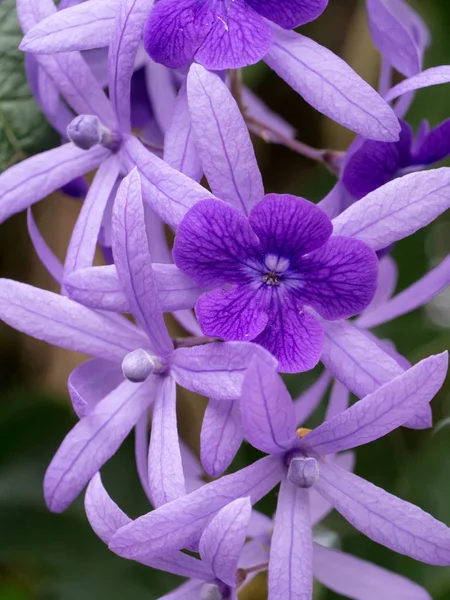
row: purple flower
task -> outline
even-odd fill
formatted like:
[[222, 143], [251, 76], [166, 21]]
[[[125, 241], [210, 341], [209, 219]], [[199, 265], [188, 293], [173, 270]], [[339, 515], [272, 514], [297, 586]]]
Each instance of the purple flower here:
[[401, 121], [402, 129], [400, 140], [394, 143], [386, 143], [367, 140], [351, 155], [343, 171], [342, 182], [348, 190], [357, 200], [393, 179], [414, 170], [420, 170], [444, 159], [450, 154], [449, 134], [450, 130], [450, 119], [430, 131], [427, 122], [423, 122], [418, 133], [416, 140], [413, 140], [411, 127], [405, 122]]
[[373, 540], [393, 550], [429, 564], [450, 565], [450, 529], [420, 509], [391, 495], [339, 466], [334, 454], [368, 443], [387, 434], [407, 421], [432, 399], [444, 381], [448, 363], [447, 352], [424, 360], [348, 409], [311, 431], [301, 429], [296, 431], [294, 406], [284, 385], [274, 371], [255, 359], [249, 367], [244, 382], [241, 408], [246, 437], [254, 446], [271, 455], [240, 471], [209, 484], [146, 515], [120, 529], [112, 538], [110, 547], [120, 555], [137, 560], [174, 552], [183, 547], [196, 548], [203, 527], [216, 512], [235, 498], [248, 494], [253, 504], [281, 479], [281, 488], [270, 552], [269, 581], [269, 600], [287, 600], [310, 596], [312, 587], [312, 537], [310, 515], [310, 495], [318, 493], [358, 529]]
[[267, 19], [286, 29], [293, 29], [317, 18], [327, 6], [328, 0], [159, 0], [151, 12], [144, 34], [144, 43], [147, 51], [154, 60], [172, 68], [179, 68], [195, 60], [209, 69], [217, 70], [241, 67], [255, 63], [265, 55], [272, 45], [272, 31]]
[[311, 369], [318, 361], [321, 355], [323, 334], [320, 322], [311, 313], [304, 310], [305, 305], [311, 307], [323, 318], [331, 320], [346, 318], [359, 313], [370, 303], [376, 288], [377, 272], [377, 261], [375, 253], [361, 241], [342, 237], [331, 237], [332, 225], [324, 213], [306, 200], [290, 196], [268, 195], [255, 206], [247, 219], [235, 209], [215, 201], [200, 202], [189, 211], [178, 230], [173, 252], [176, 265], [200, 286], [218, 288], [201, 296], [196, 305], [196, 312], [204, 334], [231, 340], [252, 340], [268, 349], [279, 361], [281, 371], [296, 372]]

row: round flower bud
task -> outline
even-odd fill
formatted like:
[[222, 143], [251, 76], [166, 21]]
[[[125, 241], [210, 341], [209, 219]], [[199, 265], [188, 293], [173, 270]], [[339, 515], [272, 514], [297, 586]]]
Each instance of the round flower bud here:
[[315, 483], [319, 475], [319, 470], [316, 459], [311, 457], [301, 457], [297, 456], [292, 458], [289, 465], [287, 479], [300, 488], [311, 488]]
[[218, 586], [214, 584], [205, 584], [201, 589], [200, 600], [223, 600], [223, 596]]
[[131, 352], [124, 357], [122, 364], [122, 371], [125, 378], [132, 382], [136, 383], [145, 381], [155, 370], [155, 361], [144, 349], [138, 349]]
[[103, 127], [98, 117], [91, 115], [79, 115], [70, 122], [67, 128], [67, 136], [79, 149], [87, 150], [101, 143], [103, 134]]

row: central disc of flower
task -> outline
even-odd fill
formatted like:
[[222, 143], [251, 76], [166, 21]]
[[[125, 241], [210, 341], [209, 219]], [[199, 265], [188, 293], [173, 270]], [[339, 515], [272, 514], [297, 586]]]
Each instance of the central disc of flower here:
[[284, 275], [289, 268], [291, 262], [287, 258], [272, 254], [267, 254], [263, 262], [264, 270], [262, 277], [263, 282], [267, 285], [274, 287], [279, 286], [283, 275]]

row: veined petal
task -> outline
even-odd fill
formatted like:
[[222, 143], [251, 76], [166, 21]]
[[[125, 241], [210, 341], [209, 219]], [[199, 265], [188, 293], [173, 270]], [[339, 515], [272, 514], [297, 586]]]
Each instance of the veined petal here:
[[62, 146], [34, 156], [6, 170], [0, 177], [0, 222], [37, 202], [64, 185], [74, 178], [95, 169], [110, 154], [107, 149], [100, 147], [95, 147], [87, 151], [82, 150], [76, 147], [70, 142]]
[[100, 230], [107, 203], [119, 175], [120, 163], [117, 155], [111, 155], [103, 162], [95, 176], [81, 210], [72, 234], [66, 256], [64, 268], [65, 275], [78, 269], [92, 266]]
[[[162, 133], [167, 134], [173, 117], [175, 120], [175, 105], [177, 97], [176, 86], [172, 71], [160, 64], [155, 62], [149, 57], [145, 66], [146, 84], [147, 91], [152, 109], [154, 113], [156, 122]], [[164, 140], [164, 147], [167, 141]], [[176, 168], [174, 165], [170, 165]]]
[[315, 487], [352, 525], [374, 541], [383, 545], [394, 551], [428, 564], [445, 566], [450, 564], [450, 529], [445, 525], [418, 507], [402, 500], [328, 461], [320, 459], [320, 475]]
[[361, 324], [368, 318], [372, 311], [376, 311], [378, 307], [389, 301], [395, 291], [398, 279], [398, 268], [396, 262], [390, 255], [386, 255], [379, 261], [379, 272], [377, 288], [371, 303], [357, 321], [358, 326], [366, 327], [366, 325]]
[[274, 531], [271, 542], [269, 569], [269, 600], [310, 600], [312, 596], [313, 575], [312, 570], [312, 528], [310, 520], [309, 490], [299, 488], [286, 479], [282, 481], [278, 500]]
[[386, 600], [431, 600], [429, 593], [423, 588], [414, 582], [395, 573], [382, 568], [374, 564], [340, 551], [330, 549], [315, 543], [313, 547], [313, 567], [314, 577], [320, 581], [326, 587], [343, 596], [357, 600], [378, 600], [382, 597]]
[[104, 47], [109, 45], [120, 0], [88, 0], [72, 7], [61, 10], [41, 21], [27, 32], [19, 48], [25, 52], [32, 52], [44, 54], [53, 54], [58, 52], [77, 51]]
[[164, 356], [172, 351], [173, 345], [168, 333], [164, 320], [151, 265], [151, 257], [149, 252], [142, 200], [140, 177], [136, 168], [124, 179], [118, 191], [114, 206], [112, 223], [113, 235], [113, 253], [117, 271], [127, 297], [129, 306], [137, 321], [146, 332], [148, 336], [153, 350]]
[[159, 508], [139, 518], [134, 522], [118, 531], [111, 542], [110, 549], [122, 556], [135, 559], [147, 554], [150, 548], [153, 556], [158, 556], [162, 552], [166, 554], [184, 547], [192, 547], [196, 545], [201, 535], [202, 530], [210, 518], [228, 503], [238, 498], [250, 496], [252, 504], [256, 502], [269, 492], [283, 478], [284, 466], [279, 458], [270, 456], [262, 459], [234, 474], [225, 476], [204, 486], [193, 492]]
[[143, 145], [134, 137], [130, 136], [123, 146], [122, 153], [129, 169], [133, 169], [136, 165], [141, 176], [144, 197], [144, 201], [167, 223], [176, 228], [191, 207], [201, 200], [214, 199], [211, 193], [189, 178], [171, 167], [166, 163], [145, 149]]
[[429, 165], [442, 160], [446, 158], [450, 153], [449, 132], [450, 134], [450, 119], [447, 119], [429, 132], [419, 144], [418, 142], [417, 150], [413, 155], [414, 163], [420, 165]]
[[286, 29], [293, 29], [314, 20], [319, 17], [328, 5], [328, 0], [247, 0], [248, 4], [261, 15], [275, 23]]
[[157, 385], [155, 400], [152, 416], [152, 425], [148, 461], [148, 468], [149, 490], [153, 505], [157, 507], [176, 499], [186, 493], [177, 426], [175, 381], [170, 377], [161, 378]]
[[99, 358], [94, 358], [83, 363], [75, 368], [69, 376], [68, 381], [68, 389], [72, 402], [73, 407], [77, 415], [80, 419], [93, 409], [102, 399], [110, 393], [122, 383], [124, 378], [120, 366], [116, 363]]
[[325, 423], [347, 410], [349, 406], [350, 400], [350, 392], [344, 384], [339, 381], [335, 379], [332, 386], [328, 405], [325, 417]]
[[100, 473], [96, 473], [88, 485], [85, 496], [85, 509], [88, 520], [93, 530], [104, 543], [108, 544], [117, 530], [132, 522], [132, 521], [118, 506], [111, 498], [106, 491], [103, 485], [101, 478]]
[[210, 568], [216, 578], [231, 587], [236, 587], [236, 572], [240, 555], [246, 538], [247, 528], [251, 515], [252, 509], [249, 497], [234, 500], [221, 509], [213, 518], [205, 529], [200, 539], [199, 546], [199, 552], [202, 559]]
[[384, 99], [389, 102], [407, 93], [420, 89], [437, 85], [445, 84], [450, 82], [450, 65], [444, 65], [442, 66], [429, 68], [403, 81], [392, 88], [386, 95]]
[[321, 360], [330, 372], [350, 390], [359, 397], [363, 397], [402, 373], [404, 369], [387, 353], [365, 333], [352, 325], [344, 321], [325, 323], [325, 335]]
[[333, 220], [334, 234], [352, 237], [363, 241], [375, 250], [383, 249], [395, 242], [411, 235], [434, 220], [450, 207], [450, 168], [443, 168], [429, 171], [409, 174], [390, 182], [367, 195]]
[[143, 412], [153, 400], [153, 381], [139, 385], [125, 381], [100, 402], [97, 406], [75, 425], [63, 441], [47, 470], [44, 481], [44, 493], [48, 508], [54, 512], [63, 512], [78, 495], [86, 484], [108, 459], [116, 452]]
[[305, 423], [319, 404], [323, 398], [332, 378], [331, 374], [326, 369], [319, 378], [304, 392], [294, 400], [295, 418], [295, 424], [298, 425]]
[[330, 454], [354, 448], [368, 443], [386, 435], [415, 416], [423, 406], [429, 403], [441, 387], [445, 379], [448, 365], [448, 355], [446, 351], [445, 353], [427, 358], [367, 396], [347, 409], [331, 418], [309, 433], [302, 439], [302, 443], [312, 448], [320, 455]]
[[247, 215], [253, 206], [263, 198], [264, 192], [262, 179], [246, 124], [236, 103], [227, 86], [218, 75], [210, 72], [200, 65], [193, 64], [190, 69], [187, 80], [187, 88], [192, 124], [203, 168], [213, 193]]
[[126, 320], [118, 321], [89, 309], [62, 296], [11, 280], [4, 279], [0, 281], [0, 319], [16, 329], [34, 337], [60, 347], [117, 362], [121, 361], [127, 353], [145, 345], [145, 338], [139, 330]]
[[277, 365], [275, 359], [263, 349], [249, 342], [225, 342], [223, 343], [211, 343], [188, 348], [178, 348], [173, 352], [172, 367], [172, 373], [177, 382], [188, 389], [208, 397], [212, 397], [218, 400], [238, 400], [242, 392], [242, 385], [245, 373], [252, 358], [256, 355], [269, 366]]
[[203, 467], [208, 474], [213, 477], [219, 477], [229, 467], [244, 439], [239, 403], [234, 401], [218, 400], [210, 398], [204, 415], [201, 432], [201, 459]]
[[298, 439], [295, 427], [295, 411], [293, 402], [283, 382], [277, 373], [275, 364], [272, 369], [265, 363], [254, 357], [249, 364], [243, 383], [241, 403], [241, 410], [244, 432], [247, 439], [253, 446], [268, 454], [283, 452], [292, 448]]
[[399, 122], [388, 104], [341, 59], [327, 49], [299, 34], [277, 28], [274, 31], [274, 43], [264, 59], [267, 64], [309, 103], [315, 108], [337, 122], [367, 138], [383, 141], [397, 141], [400, 130]]

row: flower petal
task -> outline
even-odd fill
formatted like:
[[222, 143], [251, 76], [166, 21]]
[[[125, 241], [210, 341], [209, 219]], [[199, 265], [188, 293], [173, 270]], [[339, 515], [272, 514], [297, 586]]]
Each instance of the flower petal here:
[[261, 242], [265, 253], [269, 253], [289, 259], [290, 263], [296, 265], [303, 255], [319, 248], [325, 244], [332, 234], [332, 226], [330, 221], [323, 211], [319, 209], [312, 203], [302, 198], [286, 194], [269, 194], [253, 208], [249, 218], [249, 223]]
[[295, 294], [299, 301], [310, 305], [326, 320], [336, 320], [351, 317], [361, 312], [370, 304], [376, 290], [378, 275], [378, 260], [375, 252], [364, 243], [354, 239], [343, 237], [333, 236], [323, 247], [303, 258], [298, 265], [301, 287], [295, 289]]
[[100, 358], [96, 358], [87, 361], [81, 364], [74, 369], [69, 376], [68, 381], [68, 389], [72, 402], [73, 407], [77, 415], [80, 419], [93, 409], [101, 400], [119, 386], [123, 381], [123, 374], [118, 364]]
[[50, 274], [56, 283], [61, 284], [63, 279], [63, 266], [60, 260], [53, 252], [47, 244], [40, 231], [34, 219], [31, 207], [27, 208], [27, 226], [29, 235], [37, 255], [49, 274]]
[[304, 424], [324, 397], [331, 380], [331, 375], [326, 369], [319, 378], [304, 392], [294, 400], [295, 416], [295, 424], [297, 425]]
[[140, 556], [147, 555], [150, 548], [153, 556], [170, 553], [184, 547], [194, 547], [198, 541], [205, 525], [214, 514], [230, 502], [238, 498], [250, 496], [252, 504], [256, 502], [268, 493], [282, 479], [284, 467], [279, 458], [270, 456], [259, 460], [240, 471], [207, 484], [195, 491], [155, 510], [143, 516], [117, 532], [110, 544], [111, 550], [126, 558], [139, 559]]
[[427, 358], [367, 396], [347, 409], [325, 422], [305, 436], [301, 441], [321, 455], [330, 454], [347, 450], [363, 445], [386, 435], [412, 418], [425, 405], [429, 403], [441, 387], [445, 379], [448, 365], [448, 354], [444, 353]]
[[236, 572], [240, 555], [246, 538], [247, 528], [251, 515], [252, 509], [249, 497], [234, 500], [219, 511], [212, 519], [202, 534], [199, 545], [199, 552], [203, 561], [208, 564], [217, 579], [234, 588], [236, 584]]
[[283, 382], [277, 373], [275, 365], [271, 370], [267, 364], [254, 357], [250, 363], [245, 375], [242, 389], [241, 410], [244, 432], [247, 439], [253, 446], [268, 454], [283, 452], [292, 448], [298, 439], [295, 427], [295, 413], [293, 401]]
[[366, 320], [366, 315], [369, 316], [371, 312], [377, 309], [391, 298], [396, 288], [398, 279], [398, 268], [394, 259], [390, 256], [386, 255], [379, 261], [379, 272], [377, 289], [371, 303], [357, 321], [359, 326], [365, 327], [367, 326], [361, 324]]
[[243, 441], [243, 431], [239, 403], [234, 401], [218, 400], [210, 398], [204, 416], [201, 432], [201, 459], [203, 467], [208, 474], [213, 477], [219, 477], [229, 467]]
[[276, 365], [276, 361], [263, 349], [252, 343], [240, 342], [227, 342], [223, 343], [211, 343], [188, 348], [178, 348], [173, 352], [172, 373], [178, 384], [207, 397], [212, 397], [218, 400], [237, 400], [241, 397], [243, 380], [247, 368], [252, 358], [256, 355], [263, 361], [271, 366]]
[[450, 65], [442, 65], [444, 66], [433, 67], [425, 70], [403, 81], [389, 90], [384, 99], [389, 102], [403, 95], [416, 90], [437, 85], [445, 84], [450, 82]]
[[148, 461], [148, 468], [149, 490], [153, 505], [157, 507], [176, 499], [186, 493], [177, 426], [175, 381], [170, 377], [163, 377], [157, 384], [152, 420], [152, 425]]
[[100, 402], [97, 406], [75, 425], [63, 441], [47, 470], [44, 481], [44, 493], [47, 505], [52, 512], [63, 512], [78, 495], [86, 484], [111, 456], [116, 452], [143, 412], [153, 400], [151, 379], [146, 384], [138, 385], [125, 381]]
[[206, 200], [195, 205], [187, 214], [180, 224], [175, 240], [173, 251], [174, 260], [178, 267], [190, 277], [199, 285], [206, 286], [220, 285], [226, 283], [238, 283], [249, 280], [252, 269], [247, 263], [259, 251], [259, 241], [244, 215], [234, 208], [224, 203], [210, 200]]
[[356, 238], [363, 241], [375, 250], [380, 250], [395, 242], [411, 235], [434, 220], [441, 214], [450, 207], [450, 168], [442, 168], [429, 171], [409, 174], [390, 182], [367, 195], [361, 200], [353, 205], [333, 220], [334, 234]]
[[352, 525], [374, 541], [383, 545], [394, 551], [428, 564], [445, 566], [450, 564], [450, 529], [421, 509], [392, 495], [355, 475], [325, 460], [320, 459], [320, 475], [315, 487]]
[[261, 15], [275, 23], [286, 29], [293, 29], [314, 20], [319, 17], [328, 5], [328, 0], [247, 0], [248, 4]]
[[247, 126], [236, 102], [227, 86], [218, 75], [211, 73], [201, 66], [193, 64], [190, 69], [187, 80], [187, 88], [190, 112], [198, 150], [204, 171], [213, 193], [243, 212], [247, 215], [253, 206], [263, 198], [264, 192], [262, 179], [253, 148]]
[[204, 584], [204, 581], [188, 580], [173, 591], [166, 594], [157, 600], [197, 600], [200, 596], [202, 588]]
[[118, 506], [109, 496], [104, 487], [101, 478], [100, 473], [96, 473], [87, 487], [84, 504], [87, 518], [92, 528], [97, 535], [104, 543], [108, 544], [117, 530], [132, 522], [132, 521]]
[[113, 210], [112, 227], [113, 232], [112, 241], [113, 253], [118, 275], [126, 294], [131, 312], [148, 335], [152, 349], [163, 356], [170, 353], [174, 349], [165, 324], [152, 269], [146, 231], [139, 173], [135, 168], [123, 181], [118, 191]]
[[449, 141], [450, 127], [450, 119], [448, 119], [433, 129], [427, 134], [418, 147], [418, 151], [414, 155], [414, 160], [415, 164], [421, 165], [425, 164], [428, 165], [442, 160], [450, 154], [450, 145]]
[[271, 543], [269, 569], [269, 600], [310, 600], [312, 596], [313, 575], [312, 570], [312, 528], [310, 520], [309, 490], [299, 488], [286, 479], [282, 480], [275, 519], [275, 525]]
[[264, 59], [267, 64], [310, 104], [319, 111], [341, 124], [367, 138], [383, 141], [397, 141], [400, 128], [398, 121], [392, 110], [381, 97], [342, 60], [330, 51], [311, 40], [297, 33], [275, 28], [274, 33], [274, 43]]

